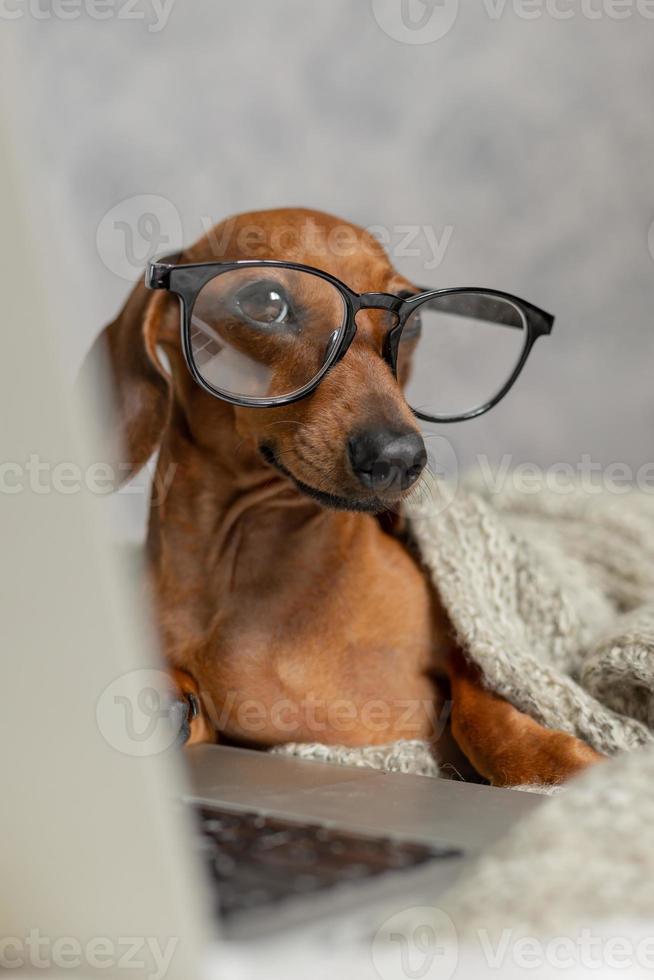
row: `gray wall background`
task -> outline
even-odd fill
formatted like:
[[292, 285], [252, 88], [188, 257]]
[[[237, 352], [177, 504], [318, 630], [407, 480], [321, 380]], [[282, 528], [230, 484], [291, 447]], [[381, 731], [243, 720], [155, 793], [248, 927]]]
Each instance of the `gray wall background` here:
[[[558, 315], [555, 333], [537, 346], [518, 387], [492, 414], [446, 431], [464, 465], [478, 452], [547, 464], [591, 455], [597, 462], [623, 461], [637, 467], [654, 452], [653, 326], [654, 262], [647, 240], [654, 213], [654, 23], [635, 0], [619, 20], [610, 0], [586, 0], [586, 5], [558, 0], [573, 16], [563, 19], [548, 0], [539, 16], [528, 19], [517, 0], [460, 3], [456, 20], [445, 36], [426, 44], [404, 43], [396, 0], [174, 0], [168, 21], [159, 31], [151, 0], [135, 8], [145, 19], [126, 19], [121, 0], [108, 20], [62, 19], [42, 0], [43, 20], [27, 14], [2, 26], [12, 36], [21, 72], [15, 94], [16, 115], [46, 245], [65, 277], [70, 327], [58, 343], [71, 378], [95, 335], [122, 302], [130, 286], [125, 279], [125, 239], [114, 228], [114, 220], [136, 221], [143, 195], [156, 195], [162, 234], [189, 242], [203, 232], [203, 224], [240, 210], [295, 204], [327, 209], [364, 225], [384, 225], [397, 242], [402, 225], [430, 225], [439, 237], [450, 226], [452, 235], [438, 269], [425, 269], [432, 255], [423, 238], [421, 256], [396, 256], [396, 264], [413, 279], [441, 285], [478, 284], [515, 291]], [[135, 234], [136, 259], [146, 256], [149, 228]], [[455, 0], [444, 0], [433, 17], [456, 13]], [[420, 0], [409, 0], [413, 16], [428, 12]]]

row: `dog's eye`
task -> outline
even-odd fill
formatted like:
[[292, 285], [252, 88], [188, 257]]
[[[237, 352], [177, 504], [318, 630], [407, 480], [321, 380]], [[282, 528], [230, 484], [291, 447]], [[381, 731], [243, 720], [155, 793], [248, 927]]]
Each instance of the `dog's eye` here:
[[252, 283], [240, 289], [234, 300], [234, 305], [237, 312], [247, 320], [257, 325], [271, 325], [288, 323], [292, 318], [292, 313], [290, 303], [280, 283], [268, 281], [261, 281]]

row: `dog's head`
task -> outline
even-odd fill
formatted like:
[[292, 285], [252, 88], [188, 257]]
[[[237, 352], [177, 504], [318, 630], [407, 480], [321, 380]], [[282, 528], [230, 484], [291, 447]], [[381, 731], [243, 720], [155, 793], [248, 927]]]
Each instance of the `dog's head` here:
[[[361, 310], [356, 317], [357, 332], [345, 356], [333, 365], [314, 392], [297, 402], [270, 408], [233, 406], [212, 396], [193, 381], [181, 353], [178, 298], [166, 292], [150, 292], [139, 283], [119, 316], [106, 330], [98, 344], [109, 354], [123, 439], [132, 472], [137, 472], [155, 449], [169, 420], [183, 420], [190, 434], [208, 445], [226, 441], [228, 430], [237, 436], [238, 446], [249, 445], [266, 464], [282, 472], [303, 491], [327, 505], [348, 509], [378, 511], [391, 507], [415, 484], [427, 461], [424, 443], [398, 382], [382, 355], [384, 340], [394, 324], [394, 315], [378, 309]], [[249, 259], [290, 261], [320, 269], [346, 283], [354, 292], [394, 293], [417, 291], [395, 271], [379, 242], [361, 228], [315, 211], [286, 209], [241, 215], [222, 223], [179, 257], [180, 263]], [[254, 302], [265, 303], [267, 298], [255, 295]], [[162, 348], [166, 355], [166, 367], [158, 352]]]

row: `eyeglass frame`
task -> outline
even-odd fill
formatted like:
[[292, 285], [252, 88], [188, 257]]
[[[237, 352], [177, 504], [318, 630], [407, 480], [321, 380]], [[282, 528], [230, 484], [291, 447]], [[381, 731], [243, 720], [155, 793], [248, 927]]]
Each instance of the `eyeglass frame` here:
[[[483, 295], [507, 301], [516, 307], [523, 317], [525, 329], [525, 340], [521, 354], [508, 380], [492, 398], [482, 405], [463, 413], [445, 416], [429, 415], [411, 407], [413, 414], [423, 421], [441, 424], [459, 422], [478, 417], [495, 407], [508, 393], [521, 373], [536, 340], [551, 333], [556, 318], [536, 306], [510, 293], [482, 287], [451, 287], [435, 290], [429, 289], [407, 296], [382, 292], [357, 293], [336, 277], [325, 271], [299, 263], [276, 260], [245, 259], [226, 262], [174, 263], [178, 255], [171, 255], [149, 261], [145, 275], [145, 286], [151, 290], [164, 290], [179, 296], [181, 309], [180, 323], [182, 348], [187, 367], [196, 383], [211, 395], [236, 406], [258, 408], [280, 407], [300, 401], [314, 392], [327, 374], [346, 354], [357, 333], [356, 315], [363, 310], [376, 309], [388, 312], [397, 317], [397, 322], [385, 335], [382, 355], [397, 381], [398, 350], [403, 331], [412, 312], [430, 299], [460, 294]], [[256, 398], [231, 394], [216, 388], [203, 378], [195, 363], [191, 342], [192, 312], [199, 293], [210, 281], [223, 273], [257, 267], [289, 270], [311, 274], [332, 285], [341, 295], [345, 308], [344, 322], [339, 328], [340, 338], [333, 346], [318, 374], [303, 387], [287, 395]]]

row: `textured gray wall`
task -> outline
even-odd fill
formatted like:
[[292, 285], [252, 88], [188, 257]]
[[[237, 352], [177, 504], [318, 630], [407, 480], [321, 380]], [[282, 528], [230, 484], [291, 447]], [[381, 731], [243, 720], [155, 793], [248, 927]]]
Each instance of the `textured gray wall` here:
[[[257, 207], [299, 204], [325, 209], [362, 223], [384, 225], [398, 241], [401, 225], [430, 225], [439, 238], [449, 226], [452, 234], [438, 269], [425, 268], [432, 255], [423, 236], [421, 257], [396, 257], [402, 272], [435, 285], [481, 284], [515, 291], [558, 315], [555, 334], [538, 345], [517, 389], [491, 415], [447, 430], [463, 462], [478, 452], [539, 461], [577, 460], [586, 452], [599, 462], [624, 461], [636, 467], [654, 452], [653, 331], [654, 262], [647, 243], [654, 212], [653, 157], [654, 23], [637, 0], [614, 8], [610, 0], [544, 1], [542, 15], [532, 19], [516, 0], [460, 4], [456, 21], [444, 36], [430, 43], [404, 43], [395, 0], [176, 0], [164, 28], [156, 31], [151, 3], [140, 3], [147, 20], [24, 17], [2, 27], [14, 32], [24, 68], [20, 94], [23, 133], [31, 146], [31, 171], [42, 192], [54, 249], [65, 249], [71, 292], [71, 330], [60, 342], [72, 372], [90, 341], [127, 292], [109, 220], [102, 217], [127, 197], [149, 194], [165, 197], [162, 230], [190, 242], [202, 232], [202, 221]], [[443, 0], [433, 15], [442, 19], [457, 11], [455, 0]], [[410, 0], [414, 16], [426, 11], [421, 0]], [[420, 32], [403, 32], [413, 42]]]

